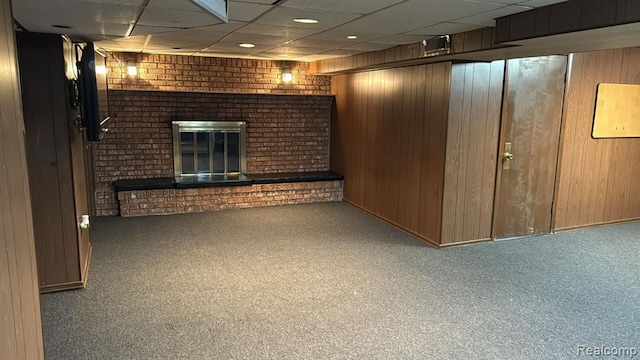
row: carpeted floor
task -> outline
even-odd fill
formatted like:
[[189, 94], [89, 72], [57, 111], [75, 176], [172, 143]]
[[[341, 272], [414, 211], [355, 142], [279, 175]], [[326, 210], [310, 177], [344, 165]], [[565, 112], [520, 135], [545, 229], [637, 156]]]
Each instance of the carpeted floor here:
[[555, 235], [437, 250], [408, 235], [369, 216], [342, 202], [196, 214], [132, 218], [97, 218], [93, 225], [93, 251], [88, 287], [84, 290], [62, 292], [41, 296], [47, 359], [501, 359], [556, 359], [577, 358], [579, 347], [640, 348], [640, 222], [560, 233]]

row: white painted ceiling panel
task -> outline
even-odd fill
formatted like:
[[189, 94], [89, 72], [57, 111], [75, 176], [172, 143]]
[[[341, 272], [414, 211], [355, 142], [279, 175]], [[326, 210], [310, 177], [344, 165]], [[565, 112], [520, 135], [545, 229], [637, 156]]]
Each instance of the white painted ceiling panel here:
[[233, 3], [228, 3], [228, 12], [229, 20], [236, 21], [250, 22], [270, 9], [271, 9], [271, 6], [262, 5], [258, 4], [254, 4], [235, 2], [231, 2]]
[[263, 53], [272, 56], [283, 57], [284, 54], [291, 55], [311, 55], [317, 53], [328, 50], [323, 48], [318, 48], [296, 47], [283, 46], [275, 48]]
[[320, 1], [316, 0], [289, 0], [283, 3], [282, 7], [289, 7], [299, 9], [304, 9], [325, 10], [330, 9], [337, 12], [342, 12], [360, 14], [367, 14], [401, 2], [405, 0], [335, 0], [324, 0]]
[[495, 26], [495, 19], [499, 17], [505, 16], [525, 11], [532, 9], [532, 7], [518, 6], [509, 6], [490, 11], [480, 14], [458, 19], [454, 22], [458, 23], [482, 26]]
[[413, 31], [407, 32], [407, 34], [420, 35], [436, 36], [450, 34], [472, 30], [479, 27], [475, 25], [463, 24], [445, 22], [433, 26], [427, 27]]
[[281, 45], [290, 40], [283, 36], [266, 35], [252, 34], [236, 33], [229, 34], [224, 40], [226, 42], [234, 42], [237, 46], [241, 43], [251, 43], [257, 45], [276, 46]]
[[208, 31], [197, 29], [187, 29], [183, 30], [160, 34], [154, 35], [151, 38], [153, 43], [158, 38], [167, 39], [171, 39], [175, 42], [183, 41], [185, 44], [204, 43], [208, 46], [218, 41], [224, 37], [229, 35], [224, 32], [220, 32]]
[[505, 6], [504, 4], [492, 3], [488, 3], [466, 0], [432, 0], [428, 1], [420, 0], [409, 0], [409, 1], [378, 12], [375, 16], [400, 19], [425, 20], [438, 22], [455, 20], [456, 19], [471, 16], [480, 13], [497, 9]]
[[[340, 48], [354, 44], [353, 40], [344, 39], [339, 41], [327, 40], [323, 40], [306, 38], [302, 39], [288, 43], [289, 46], [298, 47], [302, 47], [321, 48], [325, 50]], [[360, 42], [359, 40], [355, 42]]]
[[231, 33], [240, 29], [249, 24], [245, 22], [234, 21], [230, 21], [227, 23], [223, 23], [207, 26], [201, 27], [197, 28], [201, 30], [211, 31]]
[[233, 42], [221, 41], [217, 43], [206, 49], [203, 49], [203, 53], [219, 52], [226, 53], [237, 53], [243, 55], [250, 55], [261, 52], [269, 50], [273, 46], [256, 44], [255, 48], [244, 48], [238, 47], [238, 43], [234, 41]]
[[318, 32], [317, 29], [297, 27], [283, 27], [275, 26], [252, 23], [242, 28], [237, 30], [238, 33], [257, 34], [261, 34], [287, 37], [289, 39], [294, 39], [303, 38]]
[[[361, 32], [354, 34], [348, 31], [345, 31], [339, 27], [327, 31], [318, 33], [308, 37], [311, 39], [314, 39], [336, 41], [343, 41], [347, 38], [345, 37], [351, 35], [356, 35], [359, 37], [356, 39], [351, 42], [356, 42], [371, 41], [375, 40], [389, 36], [389, 35], [382, 32], [378, 34], [374, 33], [366, 32], [365, 33]], [[372, 31], [377, 29], [371, 29]]]
[[67, 2], [73, 2], [77, 4], [79, 2], [86, 2], [103, 4], [116, 5], [135, 6], [137, 7], [142, 6], [145, 1], [146, 0], [67, 0]]
[[397, 34], [437, 24], [437, 21], [417, 20], [406, 19], [402, 20], [395, 18], [385, 18], [373, 15], [369, 15], [343, 25], [337, 28], [347, 33], [356, 34], [363, 32], [369, 32], [371, 33], [379, 31], [376, 29], [385, 29], [385, 33], [390, 33]]
[[549, 5], [562, 2], [565, 2], [566, 0], [561, 1], [551, 0], [528, 0], [520, 3], [520, 5], [530, 6], [535, 7], [540, 7]]
[[[302, 10], [282, 7], [277, 7], [255, 20], [255, 23], [269, 25], [287, 27], [299, 27], [318, 30], [319, 31], [329, 29], [355, 19], [361, 15], [356, 14], [326, 11]], [[306, 18], [319, 20], [319, 24], [305, 24], [294, 22], [295, 18]]]
[[[60, 29], [53, 28], [52, 25], [72, 26], [78, 32], [96, 33], [96, 28], [102, 28], [101, 24], [129, 24], [133, 22], [137, 16], [138, 8], [133, 6], [125, 6], [90, 3], [72, 3], [68, 1], [55, 1], [39, 3], [25, 1], [14, 4], [14, 15], [24, 27], [32, 31], [38, 32], [53, 33], [60, 32]], [[110, 35], [124, 36], [126, 33], [111, 33]]]
[[399, 34], [388, 37], [382, 38], [375, 40], [375, 43], [384, 44], [388, 44], [392, 46], [400, 44], [407, 44], [419, 42], [425, 40], [430, 37], [422, 35], [404, 34]]
[[274, 0], [228, 0], [228, 4], [236, 2], [248, 3], [261, 4], [266, 5], [270, 5], [276, 1]]
[[319, 53], [319, 55], [335, 57], [338, 56], [343, 56], [354, 55], [360, 53], [360, 51], [359, 50], [355, 50], [347, 49], [341, 48], [343, 49], [333, 49]]
[[345, 47], [343, 48], [346, 49], [364, 51], [374, 51], [386, 49], [390, 47], [389, 44], [385, 44], [375, 43], [366, 42]]
[[191, 1], [187, 0], [150, 0], [150, 1], [147, 7], [150, 8], [159, 8], [179, 10], [186, 11], [201, 12], [202, 10], [201, 8]]
[[471, 1], [482, 2], [489, 3], [493, 3], [511, 5], [516, 4], [521, 2], [525, 0], [468, 0]]
[[211, 25], [221, 23], [221, 20], [213, 15], [203, 11], [199, 12], [176, 10], [161, 8], [153, 8], [147, 7], [142, 14], [138, 22], [139, 25], [155, 26], [179, 28], [187, 28]]
[[[77, 41], [98, 41], [97, 45], [112, 51], [122, 51], [204, 55], [209, 56], [232, 56], [246, 58], [287, 58], [291, 60], [306, 60], [349, 55], [364, 51], [378, 50], [408, 43], [413, 43], [432, 36], [460, 32], [494, 24], [494, 18], [561, 1], [557, 0], [283, 0], [274, 4], [274, 0], [228, 0], [230, 23], [224, 23], [188, 0], [13, 0], [14, 17], [27, 31], [67, 34]], [[304, 24], [293, 22], [297, 18], [318, 19], [318, 24]], [[254, 43], [256, 47], [248, 49], [239, 47], [238, 43]], [[67, 25], [72, 29], [55, 28], [51, 25]], [[347, 40], [346, 35], [358, 35], [356, 40]], [[125, 38], [130, 30], [132, 37]]]

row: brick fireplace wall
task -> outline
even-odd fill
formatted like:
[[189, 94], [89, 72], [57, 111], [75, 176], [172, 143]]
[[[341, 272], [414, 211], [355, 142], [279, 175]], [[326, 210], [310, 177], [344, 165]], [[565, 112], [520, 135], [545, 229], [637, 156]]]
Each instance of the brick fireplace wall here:
[[[330, 76], [309, 75], [309, 63], [299, 62], [226, 58], [130, 53], [112, 53], [108, 58], [109, 89], [178, 91], [284, 94], [329, 95], [331, 90]], [[134, 77], [126, 76], [126, 67], [128, 61], [133, 61], [138, 66], [138, 75]], [[282, 70], [285, 66], [290, 68], [294, 77], [291, 83], [283, 83], [281, 79]]]
[[[247, 169], [249, 173], [265, 173], [323, 171], [329, 170], [329, 127], [333, 97], [328, 95], [330, 90], [330, 77], [307, 75], [308, 63], [288, 63], [294, 70], [294, 83], [282, 84], [280, 80], [280, 63], [267, 61], [142, 54], [114, 54], [109, 63], [110, 113], [115, 116], [107, 135], [101, 142], [94, 144], [94, 166], [97, 216], [119, 215], [118, 199], [113, 187], [113, 181], [121, 179], [136, 179], [173, 176], [172, 120], [247, 121]], [[135, 78], [122, 77], [115, 58], [122, 59], [135, 56], [139, 69], [139, 76]]]
[[169, 214], [249, 208], [254, 207], [301, 204], [318, 202], [341, 201], [343, 192], [342, 181], [324, 181], [320, 182], [290, 183], [286, 184], [257, 184], [250, 186], [202, 188], [192, 189], [175, 189], [124, 191], [118, 193], [118, 200], [120, 204], [120, 215], [124, 217], [163, 214]]

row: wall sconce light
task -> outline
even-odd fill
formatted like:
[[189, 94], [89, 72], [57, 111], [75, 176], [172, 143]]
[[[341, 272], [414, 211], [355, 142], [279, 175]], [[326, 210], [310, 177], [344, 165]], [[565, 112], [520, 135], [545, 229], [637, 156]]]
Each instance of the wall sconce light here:
[[282, 71], [282, 81], [286, 83], [288, 83], [292, 81], [293, 79], [293, 75], [290, 67], [284, 67]]
[[135, 62], [131, 61], [130, 61], [128, 62], [127, 63], [127, 74], [130, 76], [136, 76], [138, 71], [137, 67]]

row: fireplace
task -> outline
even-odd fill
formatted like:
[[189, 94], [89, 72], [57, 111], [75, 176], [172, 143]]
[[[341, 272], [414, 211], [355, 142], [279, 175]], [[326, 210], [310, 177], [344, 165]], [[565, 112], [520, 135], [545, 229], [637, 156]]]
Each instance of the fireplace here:
[[174, 171], [175, 178], [204, 177], [211, 177], [236, 178], [246, 173], [246, 122], [212, 121], [172, 121], [173, 137]]

